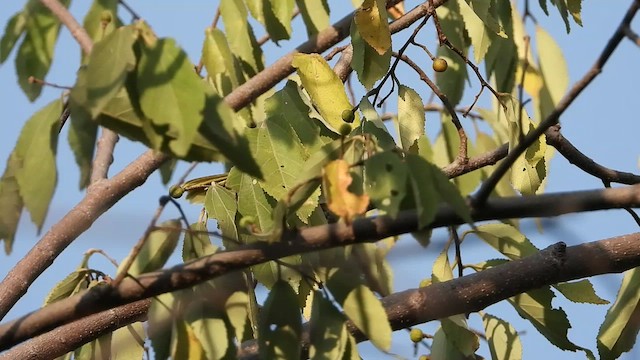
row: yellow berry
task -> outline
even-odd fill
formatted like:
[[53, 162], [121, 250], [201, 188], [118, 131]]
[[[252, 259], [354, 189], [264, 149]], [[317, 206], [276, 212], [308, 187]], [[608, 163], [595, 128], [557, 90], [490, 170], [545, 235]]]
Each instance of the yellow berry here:
[[421, 329], [416, 328], [412, 328], [410, 332], [410, 338], [412, 342], [417, 343], [423, 340], [424, 336], [424, 335]]
[[344, 109], [341, 114], [342, 120], [348, 123], [352, 123], [354, 121], [355, 117], [354, 112], [351, 110], [353, 109]]
[[419, 358], [419, 360], [430, 360], [430, 357], [427, 355], [421, 355]]
[[434, 71], [439, 72], [443, 72], [447, 70], [448, 66], [448, 64], [446, 60], [442, 58], [435, 58], [432, 65]]

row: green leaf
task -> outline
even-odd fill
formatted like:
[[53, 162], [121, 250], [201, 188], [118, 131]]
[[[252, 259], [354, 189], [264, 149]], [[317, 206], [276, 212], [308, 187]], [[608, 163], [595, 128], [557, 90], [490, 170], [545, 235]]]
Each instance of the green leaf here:
[[263, 7], [264, 13], [263, 11], [266, 29], [270, 37], [270, 39], [276, 43], [280, 40], [289, 39], [292, 31], [291, 27], [291, 23], [294, 7], [294, 0], [269, 0], [264, 3]]
[[347, 334], [344, 314], [337, 310], [332, 302], [326, 299], [320, 291], [315, 291], [313, 299], [312, 310], [310, 320], [310, 344], [309, 355], [312, 360], [320, 360], [341, 359], [345, 351], [349, 340]]
[[152, 298], [148, 314], [148, 333], [154, 353], [156, 359], [161, 360], [168, 359], [171, 355], [171, 349], [174, 305], [177, 301], [175, 293], [164, 293]]
[[363, 116], [362, 128], [362, 132], [366, 134], [370, 134], [374, 136], [378, 146], [383, 150], [391, 150], [396, 148], [396, 144], [393, 138], [389, 133], [385, 125], [377, 112], [367, 98], [363, 97], [359, 105], [359, 108]]
[[229, 44], [234, 53], [241, 61], [244, 72], [251, 77], [264, 69], [263, 56], [262, 51], [256, 40], [252, 29], [248, 21], [248, 16], [247, 9], [242, 1], [232, 0], [221, 0], [219, 6], [220, 11]]
[[425, 134], [425, 113], [423, 107], [423, 102], [420, 96], [411, 88], [401, 85], [398, 90], [398, 113], [396, 125], [402, 147], [407, 152], [419, 138]]
[[[264, 180], [259, 183], [269, 195], [278, 200], [286, 197], [291, 189], [298, 183], [300, 174], [304, 173], [304, 148], [282, 114], [277, 115], [268, 110], [269, 118], [257, 128], [248, 130], [247, 133], [252, 151], [259, 164], [261, 171], [264, 175]], [[305, 199], [305, 204], [296, 212], [303, 222], [318, 204], [318, 197], [314, 196], [309, 199]]]
[[301, 352], [301, 334], [302, 330], [301, 317], [297, 296], [295, 292], [287, 282], [283, 281], [278, 281], [274, 285], [265, 302], [260, 315], [259, 348], [261, 358], [266, 359], [296, 359], [300, 358]]
[[296, 268], [302, 266], [302, 259], [300, 255], [294, 255], [282, 258], [280, 258], [278, 263], [272, 261], [252, 266], [251, 268], [256, 280], [266, 287], [267, 289], [271, 289], [278, 281], [286, 281], [294, 290], [298, 290], [302, 278], [301, 274]]
[[368, 90], [372, 88], [376, 82], [386, 75], [390, 65], [391, 55], [391, 48], [381, 54], [379, 53], [361, 37], [354, 19], [351, 25], [351, 43], [353, 47], [353, 57], [351, 63], [352, 68], [355, 70], [359, 80], [365, 87]]
[[433, 337], [430, 356], [434, 359], [459, 360], [465, 360], [469, 358], [462, 354], [454, 345], [449, 339], [441, 326], [436, 332]]
[[[136, 257], [128, 270], [128, 274], [135, 276], [162, 268], [168, 259], [173, 253], [175, 249], [181, 233], [181, 221], [178, 219], [164, 221], [158, 226], [166, 229], [160, 229], [154, 230], [150, 233]], [[117, 271], [123, 271], [121, 265]], [[135, 254], [129, 254], [128, 258]], [[122, 263], [126, 263], [126, 259]]]
[[233, 89], [239, 85], [240, 75], [236, 71], [236, 64], [231, 49], [223, 32], [218, 29], [208, 27], [205, 31], [205, 37], [202, 52], [202, 61], [204, 66], [207, 71], [207, 75], [217, 91], [220, 95], [225, 96], [230, 93]]
[[[342, 118], [342, 112], [353, 108], [347, 97], [343, 84], [338, 77], [333, 71], [323, 57], [317, 54], [295, 54], [291, 65], [298, 70], [297, 72], [305, 89], [309, 95], [314, 105], [322, 116], [324, 124], [333, 132], [338, 133], [342, 125], [347, 124]], [[354, 121], [351, 124], [352, 128], [357, 127], [360, 123], [359, 115], [356, 112]]]
[[4, 63], [14, 47], [16, 43], [25, 31], [26, 23], [26, 17], [23, 12], [18, 12], [11, 17], [7, 23], [5, 29], [4, 33], [0, 41], [0, 64]]
[[202, 121], [206, 95], [201, 81], [193, 70], [193, 66], [184, 51], [178, 47], [173, 39], [160, 39], [151, 44], [138, 41], [140, 54], [136, 77], [136, 84], [140, 107], [142, 111], [153, 123], [157, 127], [166, 127], [168, 132], [175, 137], [169, 144], [171, 151], [180, 157], [186, 156]]
[[138, 36], [137, 30], [132, 26], [126, 26], [118, 29], [95, 44], [87, 62], [85, 75], [87, 81], [80, 84], [80, 88], [74, 87], [71, 93], [71, 97], [78, 106], [83, 106], [92, 118], [96, 117], [104, 107], [120, 90], [123, 86], [128, 73], [136, 67], [136, 58], [132, 47]]
[[437, 192], [437, 188], [433, 185], [433, 175], [429, 163], [418, 155], [410, 154], [406, 156], [407, 168], [411, 169], [408, 174], [409, 176], [409, 182], [411, 186], [414, 203], [418, 214], [418, 225], [421, 230], [429, 225], [435, 217], [440, 197]]
[[20, 194], [25, 206], [30, 213], [33, 222], [40, 231], [44, 222], [55, 188], [57, 181], [56, 156], [58, 138], [59, 118], [62, 111], [62, 100], [54, 100], [41, 110], [34, 114], [25, 124], [19, 136], [15, 149], [16, 158], [21, 165], [16, 169], [15, 174]]
[[541, 27], [537, 25], [536, 30], [536, 38], [538, 53], [540, 68], [544, 79], [544, 83], [550, 94], [553, 104], [558, 104], [566, 92], [569, 86], [569, 77], [567, 65], [560, 47], [550, 34]]
[[15, 175], [21, 166], [21, 162], [15, 150], [9, 156], [5, 170], [0, 181], [0, 239], [4, 239], [4, 248], [7, 255], [11, 253], [14, 240], [17, 228], [21, 215], [24, 204], [19, 192], [19, 186]]
[[387, 151], [379, 153], [367, 159], [364, 164], [365, 170], [365, 181], [366, 191], [377, 208], [386, 212], [392, 217], [396, 217], [400, 209], [400, 205], [406, 194], [407, 178], [409, 171], [408, 167], [396, 153]]
[[110, 336], [110, 340], [111, 344], [110, 353], [108, 358], [114, 360], [120, 360], [139, 359], [143, 357], [145, 353], [144, 338], [145, 340], [145, 329], [140, 321], [114, 331]]
[[[122, 24], [117, 17], [117, 10], [118, 0], [94, 0], [83, 21], [83, 26], [89, 36], [93, 41], [95, 43], [103, 39], [104, 37], [112, 32]], [[102, 17], [107, 14], [111, 14], [112, 20], [104, 25]]]
[[387, 296], [393, 293], [393, 271], [386, 258], [389, 248], [376, 244], [365, 243], [354, 245], [352, 252], [356, 257], [362, 270], [365, 274], [365, 278], [369, 287], [383, 296]]
[[[25, 23], [25, 36], [18, 50], [15, 62], [19, 85], [25, 93], [30, 101], [34, 101], [40, 94], [42, 89], [42, 85], [29, 82], [31, 76], [38, 79], [45, 79], [51, 65], [53, 58], [55, 45], [58, 37], [60, 27], [60, 23], [56, 16], [47, 8], [42, 4], [38, 2], [29, 2], [24, 13], [26, 18]], [[70, 0], [61, 1], [63, 6], [68, 6]]]
[[235, 219], [237, 211], [236, 194], [232, 191], [216, 184], [212, 183], [206, 193], [204, 206], [210, 219], [215, 219], [220, 230], [223, 236], [223, 242], [228, 248], [238, 242], [239, 238], [238, 230], [235, 224]]
[[522, 345], [517, 331], [506, 321], [492, 315], [483, 313], [481, 315], [492, 359], [499, 360], [518, 360], [522, 359]]
[[478, 226], [469, 232], [476, 235], [511, 260], [515, 260], [535, 254], [539, 251], [518, 229], [510, 225], [502, 223], [492, 223]]
[[197, 222], [190, 225], [189, 229], [194, 231], [187, 231], [185, 234], [183, 243], [182, 258], [184, 262], [215, 253], [218, 248], [212, 244], [208, 234], [204, 233], [207, 229], [205, 224], [201, 222]]
[[244, 217], [251, 217], [255, 220], [252, 226], [252, 231], [258, 233], [266, 233], [273, 228], [273, 224], [272, 213], [273, 209], [266, 197], [264, 191], [256, 179], [251, 178], [249, 175], [239, 172], [236, 168], [232, 168], [227, 179], [226, 186], [234, 190], [238, 195], [237, 205], [239, 213]]
[[541, 288], [523, 293], [508, 299], [509, 303], [513, 306], [521, 317], [527, 320], [544, 336], [554, 345], [563, 350], [567, 350], [571, 351], [582, 350], [589, 355], [590, 351], [576, 345], [569, 340], [567, 336], [568, 329], [571, 327], [565, 312], [561, 308], [557, 309], [553, 308], [551, 302], [554, 296], [549, 286]]
[[80, 170], [79, 189], [85, 189], [89, 184], [95, 145], [97, 137], [98, 127], [97, 123], [93, 121], [84, 110], [71, 105], [73, 110], [72, 111], [68, 134], [68, 141], [74, 155], [75, 160]]
[[479, 339], [476, 334], [469, 330], [465, 316], [461, 314], [442, 319], [441, 322], [442, 329], [445, 333], [449, 342], [459, 351], [464, 355], [468, 357], [472, 357], [479, 347]]
[[587, 278], [579, 281], [559, 283], [553, 286], [570, 301], [578, 303], [601, 304], [607, 304], [610, 302], [601, 298], [596, 294], [592, 284]]
[[312, 154], [316, 152], [326, 143], [331, 140], [320, 136], [320, 127], [323, 126], [317, 118], [311, 113], [316, 111], [310, 108], [310, 101], [305, 94], [302, 93], [298, 85], [292, 81], [288, 81], [282, 89], [278, 91], [265, 101], [265, 110], [267, 116], [274, 116], [281, 115], [287, 119], [287, 123], [291, 126], [300, 142], [306, 150], [303, 155], [305, 160]]
[[88, 288], [90, 277], [89, 279], [90, 274], [89, 270], [85, 268], [80, 268], [75, 270], [55, 285], [45, 298], [44, 305], [47, 305], [66, 298], [77, 293], [81, 290]]
[[638, 320], [640, 312], [640, 268], [636, 268], [625, 272], [622, 283], [614, 303], [609, 309], [599, 330], [597, 338], [597, 345], [600, 358], [604, 360], [613, 359], [617, 359], [622, 353], [630, 351], [635, 344], [640, 324]]
[[382, 0], [364, 0], [361, 6], [355, 11], [354, 22], [360, 35], [379, 55], [383, 55], [388, 52], [391, 47], [391, 36], [388, 23], [386, 9], [386, 1]]
[[207, 359], [222, 359], [230, 348], [230, 340], [227, 332], [227, 328], [224, 319], [220, 317], [210, 313], [202, 303], [190, 304], [188, 311], [185, 315], [185, 319], [194, 336], [204, 351]]
[[[467, 75], [466, 63], [455, 53], [446, 47], [442, 46], [437, 49], [437, 56], [446, 60], [448, 64], [448, 69], [444, 72], [438, 72], [435, 74], [436, 84], [440, 89], [448, 98], [454, 108], [461, 100], [465, 86], [465, 82]], [[460, 14], [461, 11], [456, 1], [450, 1], [438, 7], [436, 11], [441, 25], [442, 30], [452, 44], [466, 55], [468, 46], [465, 26], [462, 18]]]
[[329, 8], [327, 0], [296, 0], [296, 3], [301, 14], [307, 30], [307, 35], [310, 37], [329, 27], [330, 23], [329, 12]]
[[[495, 27], [499, 27], [498, 23], [488, 14], [488, 9], [491, 2], [486, 0], [476, 1], [469, 3], [465, 0], [458, 0], [457, 3], [460, 9], [460, 13], [463, 19], [472, 44], [474, 48], [475, 63], [479, 63], [483, 60], [492, 41], [498, 36], [507, 37], [502, 29], [497, 29], [491, 30], [488, 25], [491, 24]], [[479, 16], [483, 15], [484, 19]]]
[[453, 272], [449, 261], [448, 254], [448, 248], [445, 248], [439, 255], [434, 262], [432, 268], [432, 282], [436, 283], [448, 281], [453, 279]]
[[380, 301], [369, 288], [363, 285], [358, 285], [349, 292], [342, 305], [345, 314], [354, 324], [359, 329], [371, 340], [372, 344], [383, 351], [388, 351], [391, 346], [391, 338], [392, 330], [387, 317], [385, 310]]

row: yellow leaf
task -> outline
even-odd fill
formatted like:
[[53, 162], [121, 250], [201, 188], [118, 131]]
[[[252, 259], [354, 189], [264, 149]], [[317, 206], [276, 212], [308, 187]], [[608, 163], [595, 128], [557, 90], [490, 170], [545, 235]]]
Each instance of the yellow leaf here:
[[[321, 115], [323, 123], [331, 130], [338, 133], [344, 124], [349, 124], [342, 119], [342, 114], [344, 110], [351, 110], [353, 107], [349, 101], [345, 90], [344, 85], [322, 56], [315, 54], [295, 54], [291, 65], [296, 68], [302, 84], [309, 95], [313, 104]], [[356, 111], [353, 121], [351, 123], [351, 127], [354, 128], [360, 124], [360, 117]]]
[[387, 20], [385, 5], [386, 1], [370, 0], [365, 0], [362, 4], [356, 11], [354, 19], [361, 37], [373, 48], [381, 55], [385, 54], [391, 46], [391, 37], [389, 27]]
[[344, 220], [348, 225], [357, 216], [365, 213], [369, 204], [369, 196], [365, 194], [361, 195], [357, 195], [349, 191], [348, 188], [353, 179], [349, 173], [349, 165], [347, 161], [340, 159], [331, 162], [325, 165], [323, 175], [323, 187], [329, 210]]

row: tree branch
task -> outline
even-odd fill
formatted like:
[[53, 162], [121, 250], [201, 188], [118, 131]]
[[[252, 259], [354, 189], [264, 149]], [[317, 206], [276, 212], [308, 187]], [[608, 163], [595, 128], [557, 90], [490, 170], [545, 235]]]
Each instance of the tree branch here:
[[[109, 286], [95, 287], [81, 294], [59, 301], [18, 319], [0, 326], [0, 350], [6, 349], [28, 339], [87, 315], [168, 292], [190, 287], [210, 279], [251, 266], [286, 256], [359, 243], [372, 242], [389, 237], [419, 230], [416, 211], [403, 211], [394, 219], [388, 216], [358, 219], [350, 225], [335, 223], [288, 232], [280, 242], [269, 245], [258, 243], [230, 251], [224, 251], [164, 270], [142, 275], [135, 279], [127, 278], [116, 288]], [[546, 217], [578, 212], [631, 207], [640, 207], [640, 184], [628, 187], [565, 193], [544, 194], [536, 196], [490, 199], [483, 208], [472, 210], [472, 218], [476, 221], [513, 218]], [[430, 228], [462, 224], [463, 220], [447, 205], [440, 207]]]
[[571, 89], [568, 94], [563, 97], [556, 107], [539, 126], [527, 134], [513, 149], [484, 183], [472, 198], [472, 204], [475, 206], [480, 206], [485, 202], [496, 185], [517, 159], [531, 145], [549, 128], [557, 123], [560, 117], [564, 112], [580, 94], [592, 81], [599, 74], [613, 52], [625, 37], [625, 29], [631, 22], [640, 7], [640, 0], [635, 0], [631, 5], [617, 29], [607, 43], [597, 60], [588, 72]]
[[151, 301], [147, 299], [136, 302], [91, 315], [75, 322], [62, 326], [26, 342], [0, 355], [0, 359], [17, 359], [46, 360], [56, 358], [100, 337], [132, 323], [145, 320]]

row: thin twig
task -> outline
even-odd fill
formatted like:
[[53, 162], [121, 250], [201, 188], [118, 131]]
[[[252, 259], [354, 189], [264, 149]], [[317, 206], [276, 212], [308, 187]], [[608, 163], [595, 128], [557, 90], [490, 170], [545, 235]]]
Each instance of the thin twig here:
[[461, 252], [460, 245], [461, 242], [455, 226], [450, 226], [449, 231], [453, 240], [455, 252], [456, 266], [458, 270], [458, 277], [464, 277], [463, 272], [464, 268], [461, 256]]
[[125, 10], [129, 12], [132, 17], [134, 21], [141, 19], [141, 17], [134, 11], [132, 7], [131, 7], [123, 0], [118, 0], [119, 4], [122, 5], [125, 9]]
[[506, 173], [521, 154], [530, 146], [550, 127], [558, 123], [560, 117], [564, 112], [601, 71], [609, 58], [625, 36], [624, 28], [629, 25], [640, 7], [640, 1], [635, 0], [631, 5], [617, 29], [607, 43], [596, 61], [589, 71], [585, 74], [581, 80], [575, 84], [569, 92], [558, 104], [555, 108], [540, 125], [527, 134], [513, 149], [504, 160], [481, 186], [477, 193], [471, 198], [471, 202], [474, 207], [480, 207], [484, 204], [495, 187], [500, 180]]

